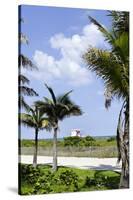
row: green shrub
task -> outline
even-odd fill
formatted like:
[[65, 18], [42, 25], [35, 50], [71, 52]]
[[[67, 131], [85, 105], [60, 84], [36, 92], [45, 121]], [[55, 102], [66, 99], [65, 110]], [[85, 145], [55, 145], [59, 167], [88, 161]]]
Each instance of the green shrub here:
[[87, 176], [85, 182], [85, 187], [91, 187], [93, 186], [97, 188], [104, 188], [113, 189], [117, 189], [119, 184], [120, 178], [120, 176], [119, 175], [115, 176], [108, 176], [105, 174], [98, 171], [96, 172], [95, 173], [95, 174], [93, 178], [91, 178]]
[[72, 191], [77, 191], [78, 189], [78, 184], [79, 178], [77, 174], [71, 170], [67, 170], [63, 172], [59, 175], [59, 179], [60, 183], [66, 186], [66, 189], [70, 191], [70, 190], [72, 187]]
[[33, 168], [32, 165], [20, 164], [19, 167], [20, 172], [20, 176], [21, 184], [19, 181], [19, 194], [27, 195], [36, 194], [60, 193], [65, 192], [87, 191], [92, 190], [114, 189], [118, 189], [119, 184], [120, 180], [120, 174], [112, 171], [102, 171], [96, 170], [98, 171], [90, 170], [72, 169], [64, 167], [59, 167], [57, 172], [53, 172], [51, 171], [51, 167], [47, 165], [38, 165], [37, 168]]
[[[44, 169], [42, 170], [41, 166], [37, 166], [35, 169], [32, 165], [26, 165], [22, 164], [20, 170], [21, 168], [21, 181], [23, 185], [23, 189], [24, 188], [22, 192], [20, 191], [21, 194], [26, 194], [24, 195], [33, 194], [44, 194], [56, 192], [70, 191], [73, 192], [78, 190], [78, 183], [79, 179], [77, 174], [71, 170], [67, 170], [65, 169], [64, 171], [52, 173], [50, 169]], [[22, 186], [21, 184], [20, 188]], [[26, 186], [27, 184], [28, 186], [28, 187]]]
[[65, 137], [64, 140], [64, 146], [69, 146], [82, 147], [86, 147], [91, 146], [95, 144], [95, 139], [90, 136], [82, 137], [75, 136], [73, 137]]
[[47, 194], [53, 191], [52, 188], [53, 183], [52, 185], [52, 183], [54, 178], [54, 174], [51, 173], [51, 171], [47, 171], [45, 172], [44, 172], [42, 176], [41, 176], [37, 179], [35, 184], [34, 185], [33, 193], [36, 194]]
[[111, 142], [116, 140], [116, 137], [111, 137], [107, 139], [107, 142]]
[[85, 186], [89, 187], [94, 186], [100, 188], [105, 185], [105, 183], [103, 179], [103, 178], [98, 177], [100, 178], [92, 178], [86, 177], [85, 184]]
[[79, 146], [81, 141], [81, 138], [77, 136], [73, 137], [65, 137], [64, 140], [64, 146]]
[[31, 184], [35, 184], [37, 179], [38, 179], [40, 175], [42, 175], [41, 171], [39, 167], [35, 168], [31, 165], [21, 165], [21, 175], [23, 176], [21, 176], [23, 180], [23, 181], [27, 182]]
[[41, 170], [41, 167], [37, 166], [35, 169], [32, 165], [21, 165], [21, 181], [27, 185], [27, 184], [32, 186], [32, 190], [31, 188], [29, 193], [29, 190], [27, 188], [24, 190], [22, 194], [44, 194], [48, 193], [52, 191], [51, 186], [51, 180], [53, 180], [54, 175], [52, 174], [50, 170]]

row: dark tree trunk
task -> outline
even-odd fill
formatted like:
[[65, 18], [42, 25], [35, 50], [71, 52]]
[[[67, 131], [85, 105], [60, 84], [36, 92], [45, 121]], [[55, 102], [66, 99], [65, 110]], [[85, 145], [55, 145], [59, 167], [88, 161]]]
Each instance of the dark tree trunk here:
[[129, 133], [126, 132], [123, 137], [123, 139], [121, 149], [121, 154], [122, 166], [122, 170], [121, 175], [119, 188], [129, 188]]
[[58, 128], [56, 126], [54, 129], [53, 143], [53, 165], [52, 169], [54, 172], [57, 171], [57, 132]]
[[35, 132], [35, 145], [34, 150], [33, 163], [33, 167], [36, 167], [37, 165], [37, 159], [38, 145], [38, 130], [36, 127]]
[[119, 162], [121, 159], [122, 163], [122, 167], [120, 181], [119, 188], [129, 188], [129, 101], [128, 99], [123, 103], [119, 116], [117, 131], [117, 140], [118, 150], [118, 154]]

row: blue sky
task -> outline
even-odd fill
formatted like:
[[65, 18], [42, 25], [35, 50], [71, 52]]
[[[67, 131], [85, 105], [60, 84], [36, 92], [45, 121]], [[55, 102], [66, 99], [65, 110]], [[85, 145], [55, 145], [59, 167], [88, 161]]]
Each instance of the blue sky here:
[[[50, 85], [54, 90], [57, 95], [73, 89], [73, 92], [70, 97], [82, 108], [84, 115], [67, 119], [60, 123], [60, 129], [58, 137], [70, 136], [71, 129], [76, 128], [81, 129], [82, 134], [94, 136], [115, 135], [116, 133], [117, 120], [121, 104], [118, 100], [113, 100], [111, 108], [107, 111], [104, 107], [104, 86], [102, 80], [98, 79], [95, 74], [88, 71], [85, 63], [82, 58], [83, 53], [91, 46], [108, 49], [109, 45], [104, 40], [102, 35], [95, 26], [90, 23], [87, 16], [89, 15], [95, 18], [106, 27], [110, 29], [111, 23], [111, 19], [105, 15], [107, 15], [107, 11], [68, 8], [64, 8], [37, 6], [21, 6], [21, 14], [25, 21], [21, 25], [22, 32], [29, 38], [29, 45], [22, 44], [21, 49], [22, 53], [30, 58], [38, 67], [39, 71], [24, 71], [31, 81], [30, 85], [39, 93], [39, 99], [49, 95], [48, 92], [44, 86], [44, 82]], [[22, 127], [22, 138], [34, 138], [34, 130]], [[50, 138], [54, 135], [45, 131], [39, 133], [39, 138]], [[33, 104], [34, 100], [37, 100], [37, 98], [26, 97], [26, 99], [29, 104]]]

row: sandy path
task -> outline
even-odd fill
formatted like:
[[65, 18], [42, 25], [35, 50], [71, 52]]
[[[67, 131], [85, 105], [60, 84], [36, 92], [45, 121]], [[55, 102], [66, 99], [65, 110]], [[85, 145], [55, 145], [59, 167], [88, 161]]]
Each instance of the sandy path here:
[[[62, 166], [73, 167], [83, 169], [88, 169], [105, 170], [109, 170], [120, 171], [121, 167], [120, 163], [118, 166], [117, 162], [117, 158], [97, 158], [79, 157], [58, 157], [58, 166]], [[38, 164], [52, 164], [52, 157], [46, 156], [38, 156]], [[28, 156], [22, 155], [21, 158], [21, 163], [30, 164], [31, 164], [33, 160], [33, 156]]]

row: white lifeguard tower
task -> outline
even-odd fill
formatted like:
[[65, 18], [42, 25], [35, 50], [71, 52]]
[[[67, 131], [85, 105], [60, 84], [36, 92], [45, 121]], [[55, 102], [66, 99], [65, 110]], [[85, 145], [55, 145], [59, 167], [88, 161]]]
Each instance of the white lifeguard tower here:
[[81, 137], [81, 134], [80, 129], [72, 129], [71, 132], [71, 137], [72, 137], [76, 136]]

